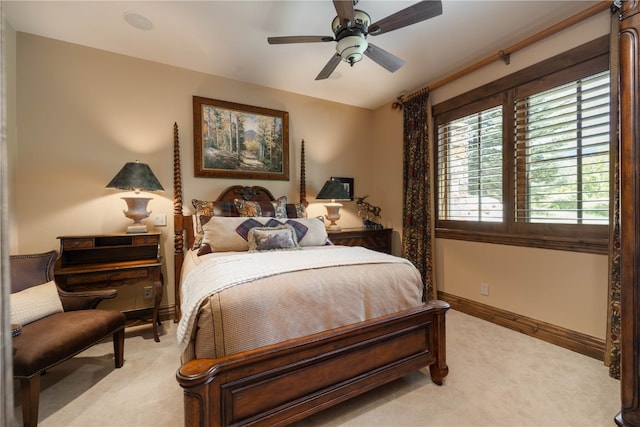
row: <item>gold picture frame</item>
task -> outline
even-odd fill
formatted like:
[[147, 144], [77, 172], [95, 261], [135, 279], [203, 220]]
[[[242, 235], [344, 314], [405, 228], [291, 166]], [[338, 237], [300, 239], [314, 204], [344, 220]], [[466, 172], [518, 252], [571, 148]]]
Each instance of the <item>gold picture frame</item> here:
[[193, 96], [194, 138], [194, 176], [199, 177], [258, 179], [271, 180], [289, 180], [289, 147], [288, 112]]

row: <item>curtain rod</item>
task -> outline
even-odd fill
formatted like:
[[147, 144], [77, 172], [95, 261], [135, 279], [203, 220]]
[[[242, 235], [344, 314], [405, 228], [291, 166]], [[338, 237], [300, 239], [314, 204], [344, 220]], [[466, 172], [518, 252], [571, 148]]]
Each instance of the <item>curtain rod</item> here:
[[425, 91], [430, 91], [443, 86], [457, 79], [489, 64], [500, 60], [504, 61], [507, 66], [510, 62], [510, 55], [541, 40], [550, 36], [577, 23], [612, 7], [612, 2], [608, 0], [602, 1], [595, 5], [546, 29], [527, 38], [511, 46], [501, 50], [459, 71], [432, 84], [417, 90], [408, 95], [397, 97], [397, 101], [392, 103], [392, 108], [402, 110], [403, 103]]

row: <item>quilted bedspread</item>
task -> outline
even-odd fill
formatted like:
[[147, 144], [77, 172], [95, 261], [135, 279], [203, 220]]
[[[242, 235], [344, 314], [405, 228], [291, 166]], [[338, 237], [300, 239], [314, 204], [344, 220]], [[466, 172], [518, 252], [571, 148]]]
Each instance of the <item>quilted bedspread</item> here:
[[192, 250], [186, 254], [182, 274], [181, 299], [182, 318], [178, 326], [178, 339], [181, 347], [183, 363], [194, 358], [212, 358], [224, 356], [370, 319], [420, 305], [422, 297], [422, 282], [419, 273], [411, 263], [404, 259], [358, 247], [324, 246], [307, 248], [297, 251], [215, 253], [199, 257]]

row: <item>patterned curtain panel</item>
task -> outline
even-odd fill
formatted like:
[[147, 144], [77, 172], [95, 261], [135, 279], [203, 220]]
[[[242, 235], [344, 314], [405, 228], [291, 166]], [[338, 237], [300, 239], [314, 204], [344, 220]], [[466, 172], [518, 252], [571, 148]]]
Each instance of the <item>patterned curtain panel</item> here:
[[610, 178], [610, 206], [609, 261], [609, 291], [607, 324], [606, 345], [604, 359], [605, 365], [609, 365], [609, 376], [620, 380], [620, 334], [621, 322], [620, 299], [620, 193], [619, 170], [618, 106], [618, 95], [619, 27], [618, 13], [613, 13], [612, 18], [610, 36], [611, 113]]
[[422, 275], [424, 291], [423, 298], [427, 300], [436, 298], [436, 293], [433, 263], [433, 243], [434, 237], [432, 195], [432, 152], [429, 142], [430, 101], [428, 91], [423, 91], [413, 96], [404, 105], [404, 161], [403, 184], [404, 195], [403, 206], [403, 235], [402, 248], [403, 256], [412, 262]]
[[615, 181], [612, 181], [615, 194], [612, 199], [612, 203], [614, 207], [614, 212], [611, 218], [609, 266], [610, 275], [609, 280], [608, 319], [606, 342], [605, 359], [605, 365], [609, 365], [609, 375], [614, 378], [620, 379], [620, 330], [621, 326], [620, 303], [620, 227], [619, 222], [620, 216], [619, 205], [620, 201], [618, 179], [618, 163], [616, 160], [615, 167], [613, 161], [611, 164], [612, 169], [615, 169]]

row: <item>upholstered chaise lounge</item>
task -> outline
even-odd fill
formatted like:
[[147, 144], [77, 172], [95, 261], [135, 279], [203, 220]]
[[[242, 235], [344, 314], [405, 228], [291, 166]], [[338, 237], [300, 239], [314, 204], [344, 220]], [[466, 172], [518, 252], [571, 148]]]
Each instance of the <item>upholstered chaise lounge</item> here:
[[[57, 250], [40, 254], [10, 256], [12, 312], [20, 305], [29, 310], [29, 300], [33, 295], [24, 291], [46, 283], [55, 297], [56, 290], [60, 298], [62, 311], [51, 314], [16, 328], [17, 335], [12, 338], [13, 354], [13, 377], [20, 380], [20, 392], [24, 426], [36, 426], [38, 421], [38, 411], [41, 374], [108, 337], [113, 336], [115, 363], [116, 368], [123, 366], [123, 356], [125, 317], [120, 311], [95, 309], [101, 300], [115, 297], [118, 291], [112, 289], [87, 292], [65, 292], [54, 285], [54, 266], [57, 256]], [[32, 310], [37, 311], [42, 304], [42, 296], [38, 302], [34, 302]]]

